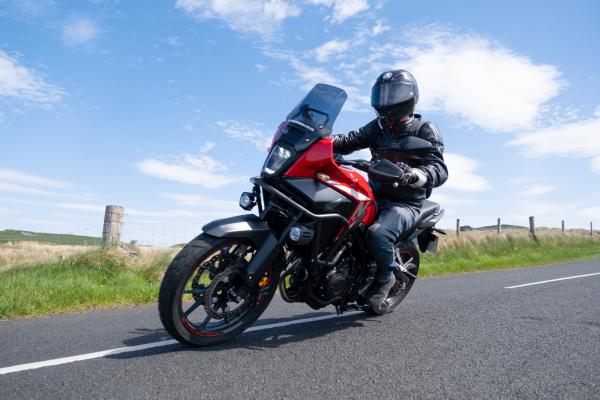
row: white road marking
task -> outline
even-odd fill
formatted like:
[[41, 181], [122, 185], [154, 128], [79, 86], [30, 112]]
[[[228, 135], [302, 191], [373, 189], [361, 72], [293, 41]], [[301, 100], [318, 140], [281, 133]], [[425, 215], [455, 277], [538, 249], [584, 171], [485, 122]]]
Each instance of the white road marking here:
[[546, 283], [573, 279], [587, 277], [596, 275], [600, 275], [600, 272], [596, 273], [593, 273], [581, 275], [571, 276], [554, 279], [535, 282], [517, 285], [505, 287], [505, 289], [511, 289], [530, 286], [542, 284]]
[[[87, 360], [125, 353], [172, 345], [178, 343], [176, 340], [164, 340], [140, 345], [123, 347], [96, 352], [67, 357], [60, 358], [0, 368], [0, 375], [41, 368], [44, 367], [60, 365], [74, 362]], [[341, 317], [345, 317], [361, 313], [363, 311], [350, 311], [341, 315], [333, 314], [276, 323], [250, 327], [244, 333], [253, 332], [282, 327], [306, 323], [327, 320]]]

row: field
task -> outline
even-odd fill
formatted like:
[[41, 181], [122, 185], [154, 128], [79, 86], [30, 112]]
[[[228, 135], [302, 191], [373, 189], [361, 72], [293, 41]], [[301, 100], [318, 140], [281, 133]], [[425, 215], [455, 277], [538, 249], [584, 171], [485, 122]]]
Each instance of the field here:
[[[164, 271], [178, 250], [167, 248], [143, 248], [124, 246], [109, 251], [103, 250], [96, 246], [74, 246], [19, 242], [0, 244], [0, 318], [11, 318], [60, 312], [84, 310], [90, 308], [152, 303], [156, 301], [158, 289]], [[420, 276], [427, 277], [449, 274], [529, 266], [600, 257], [600, 240], [590, 237], [589, 232], [572, 231], [562, 234], [560, 230], [540, 229], [537, 240], [533, 240], [525, 229], [506, 230], [501, 236], [494, 232], [480, 230], [464, 232], [457, 238], [454, 233], [441, 237], [437, 255], [426, 254], [422, 257]]]
[[0, 232], [0, 243], [21, 242], [35, 242], [52, 244], [67, 245], [97, 246], [101, 245], [101, 238], [95, 237], [75, 235], [65, 234], [42, 233], [16, 230], [4, 230]]

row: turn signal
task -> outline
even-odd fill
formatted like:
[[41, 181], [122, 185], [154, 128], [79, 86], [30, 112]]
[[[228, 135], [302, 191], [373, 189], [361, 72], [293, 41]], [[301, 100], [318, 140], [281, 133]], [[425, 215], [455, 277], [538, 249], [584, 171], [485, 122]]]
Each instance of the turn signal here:
[[318, 179], [322, 181], [326, 181], [330, 180], [330, 176], [327, 175], [323, 173], [319, 172], [315, 174], [317, 178]]
[[264, 288], [268, 286], [270, 283], [270, 279], [266, 276], [264, 276], [259, 280], [258, 285], [260, 288]]

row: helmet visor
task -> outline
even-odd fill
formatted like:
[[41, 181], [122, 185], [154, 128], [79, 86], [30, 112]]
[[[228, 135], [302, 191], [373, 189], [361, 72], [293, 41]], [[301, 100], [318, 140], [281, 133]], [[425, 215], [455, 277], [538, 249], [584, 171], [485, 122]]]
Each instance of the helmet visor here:
[[371, 106], [375, 108], [384, 108], [404, 102], [408, 100], [415, 99], [418, 95], [415, 91], [414, 84], [407, 82], [387, 82], [383, 84], [377, 84], [373, 86], [371, 96]]

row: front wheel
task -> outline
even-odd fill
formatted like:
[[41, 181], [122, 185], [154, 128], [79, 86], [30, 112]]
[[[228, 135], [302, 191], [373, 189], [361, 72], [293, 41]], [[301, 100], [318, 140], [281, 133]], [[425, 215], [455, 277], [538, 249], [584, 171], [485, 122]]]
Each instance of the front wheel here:
[[[368, 314], [375, 315], [390, 313], [403, 301], [408, 294], [414, 283], [415, 279], [409, 277], [397, 269], [394, 273], [396, 282], [389, 292], [388, 296], [381, 307], [378, 313], [370, 307], [363, 308]], [[413, 275], [417, 275], [420, 263], [419, 252], [413, 245], [405, 243], [400, 243], [395, 246], [395, 251], [396, 263], [404, 265]]]
[[258, 250], [254, 244], [244, 239], [218, 238], [205, 234], [201, 234], [182, 249], [167, 269], [160, 288], [158, 305], [160, 317], [163, 325], [169, 334], [182, 343], [194, 346], [212, 345], [225, 342], [236, 337], [259, 318], [271, 300], [277, 288], [279, 277], [277, 265], [267, 269], [267, 274], [263, 276], [248, 290], [246, 290], [244, 270]]

